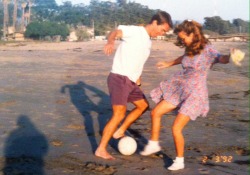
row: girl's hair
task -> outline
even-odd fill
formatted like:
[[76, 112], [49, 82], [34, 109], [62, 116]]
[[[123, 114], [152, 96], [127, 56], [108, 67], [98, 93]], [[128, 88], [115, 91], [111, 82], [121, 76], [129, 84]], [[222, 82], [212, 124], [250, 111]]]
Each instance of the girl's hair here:
[[[198, 22], [191, 20], [185, 20], [184, 22], [179, 25], [174, 29], [174, 33], [177, 34], [181, 32], [185, 32], [188, 36], [189, 35], [192, 33], [193, 33], [193, 39], [192, 43], [188, 46], [186, 46], [185, 52], [187, 55], [192, 57], [193, 56], [200, 53], [204, 48], [206, 44], [210, 43], [208, 39], [206, 38], [205, 37], [202, 31], [202, 26]], [[175, 44], [178, 46], [183, 47], [185, 46], [182, 40], [178, 37], [177, 36], [177, 41]]]
[[152, 17], [150, 22], [148, 23], [151, 24], [152, 24], [155, 19], [157, 21], [157, 25], [160, 25], [166, 23], [168, 24], [170, 28], [173, 28], [173, 25], [172, 20], [170, 14], [166, 13], [168, 12], [162, 11], [160, 11]]

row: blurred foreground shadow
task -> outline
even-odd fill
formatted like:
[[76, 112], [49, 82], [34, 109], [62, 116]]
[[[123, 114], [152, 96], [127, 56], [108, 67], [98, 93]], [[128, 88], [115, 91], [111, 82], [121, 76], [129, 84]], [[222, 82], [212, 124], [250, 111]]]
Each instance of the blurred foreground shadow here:
[[44, 162], [43, 157], [47, 154], [48, 150], [48, 142], [46, 138], [34, 125], [26, 115], [20, 115], [17, 120], [17, 128], [11, 132], [6, 140], [4, 149], [5, 159], [5, 165], [3, 169], [3, 175], [12, 175], [16, 174], [21, 175], [44, 175]]
[[[72, 84], [66, 85], [61, 88], [61, 93], [65, 93], [66, 89], [68, 89], [70, 94], [71, 102], [75, 105], [76, 109], [80, 112], [84, 119], [84, 121], [85, 131], [88, 137], [93, 152], [95, 151], [98, 145], [96, 140], [96, 136], [98, 133], [101, 135], [102, 132], [108, 120], [110, 119], [112, 112], [110, 105], [109, 95], [97, 88], [93, 86], [87, 84], [81, 81], [80, 81], [75, 84]], [[96, 116], [98, 121], [99, 127], [99, 131], [95, 131], [94, 122], [94, 118], [96, 118]]]

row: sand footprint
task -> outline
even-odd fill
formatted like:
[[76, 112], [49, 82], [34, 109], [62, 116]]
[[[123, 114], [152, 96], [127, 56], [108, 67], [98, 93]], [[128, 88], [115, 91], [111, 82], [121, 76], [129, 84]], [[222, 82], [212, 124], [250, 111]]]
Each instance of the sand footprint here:
[[201, 168], [199, 169], [198, 169], [200, 174], [210, 174], [209, 170]]

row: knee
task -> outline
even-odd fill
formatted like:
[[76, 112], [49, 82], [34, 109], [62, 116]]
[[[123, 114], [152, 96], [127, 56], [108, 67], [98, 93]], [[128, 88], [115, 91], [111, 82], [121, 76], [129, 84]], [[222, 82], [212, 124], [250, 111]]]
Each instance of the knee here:
[[148, 109], [149, 105], [147, 101], [144, 101], [146, 102], [139, 104], [141, 105], [136, 107], [141, 110], [143, 112]]
[[126, 107], [119, 107], [117, 106], [113, 108], [113, 113], [112, 118], [120, 120], [124, 118], [125, 116], [126, 111]]
[[144, 110], [143, 111], [147, 110], [149, 107], [149, 106], [148, 102], [144, 102], [146, 103], [143, 105]]
[[182, 132], [182, 128], [179, 126], [175, 124], [172, 126], [172, 133], [175, 135], [181, 134]]
[[161, 113], [160, 115], [159, 112], [156, 110], [154, 108], [151, 112], [151, 118], [161, 117]]
[[121, 119], [125, 117], [125, 112], [121, 111], [113, 111], [112, 119], [113, 118], [117, 118], [117, 119], [121, 118]]

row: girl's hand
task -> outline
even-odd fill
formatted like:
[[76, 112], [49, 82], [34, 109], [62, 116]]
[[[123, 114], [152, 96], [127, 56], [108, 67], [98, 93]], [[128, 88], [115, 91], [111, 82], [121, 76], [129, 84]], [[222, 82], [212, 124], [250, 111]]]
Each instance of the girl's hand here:
[[230, 56], [234, 64], [238, 66], [241, 66], [241, 63], [245, 56], [245, 53], [239, 49], [232, 48], [231, 50], [230, 48]]
[[170, 67], [172, 64], [169, 62], [163, 61], [161, 61], [156, 64], [156, 65], [158, 69], [161, 69]]

